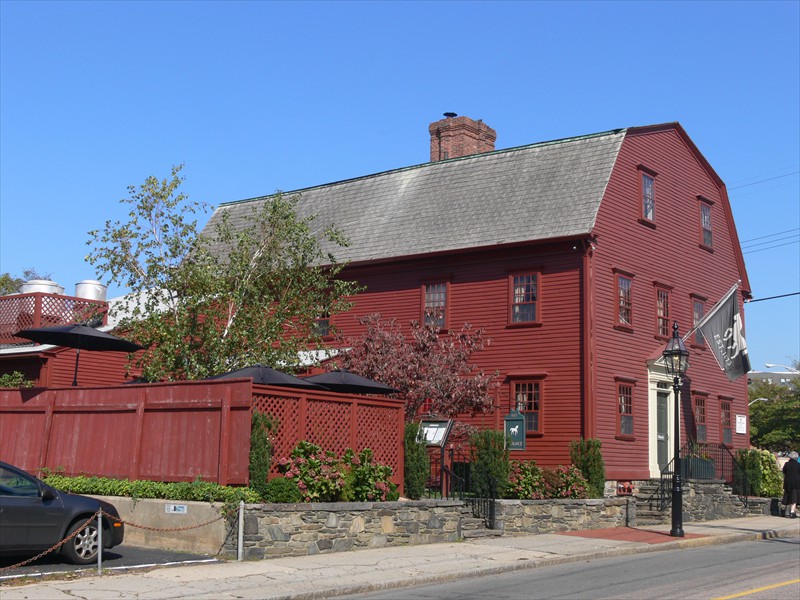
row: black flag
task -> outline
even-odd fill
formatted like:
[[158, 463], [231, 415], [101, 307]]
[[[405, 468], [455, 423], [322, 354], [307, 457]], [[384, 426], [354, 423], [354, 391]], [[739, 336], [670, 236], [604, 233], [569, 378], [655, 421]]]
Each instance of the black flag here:
[[725, 372], [729, 380], [733, 381], [746, 374], [751, 369], [745, 340], [742, 331], [742, 322], [738, 307], [737, 286], [734, 287], [703, 320], [697, 328], [701, 331], [707, 343], [713, 352], [718, 363]]

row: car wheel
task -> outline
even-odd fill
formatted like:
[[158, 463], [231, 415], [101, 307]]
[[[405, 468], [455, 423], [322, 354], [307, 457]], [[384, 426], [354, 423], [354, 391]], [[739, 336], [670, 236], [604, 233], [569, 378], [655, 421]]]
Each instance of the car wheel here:
[[[98, 550], [98, 532], [96, 519], [91, 522], [67, 542], [65, 543], [62, 551], [66, 558], [74, 564], [88, 564], [96, 561]], [[71, 525], [67, 537], [71, 535], [82, 525], [83, 521]]]

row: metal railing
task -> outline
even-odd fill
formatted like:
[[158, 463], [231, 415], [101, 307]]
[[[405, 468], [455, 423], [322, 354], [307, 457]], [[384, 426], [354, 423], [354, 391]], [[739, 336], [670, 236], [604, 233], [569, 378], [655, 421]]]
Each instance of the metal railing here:
[[[751, 493], [750, 477], [743, 465], [738, 461], [727, 446], [720, 444], [694, 443], [690, 442], [681, 449], [681, 476], [684, 481], [688, 479], [711, 480], [721, 480], [731, 487], [734, 492], [747, 508], [749, 497]], [[674, 458], [661, 471], [659, 494], [659, 502], [660, 510], [665, 510], [671, 503], [671, 496], [672, 480], [674, 472]]]
[[463, 501], [471, 510], [474, 517], [484, 519], [487, 527], [492, 530], [495, 526], [496, 518], [497, 480], [489, 474], [483, 476], [474, 474], [474, 466], [468, 454], [451, 449], [447, 449], [446, 453], [431, 457], [431, 476], [427, 482], [428, 497], [452, 499]]

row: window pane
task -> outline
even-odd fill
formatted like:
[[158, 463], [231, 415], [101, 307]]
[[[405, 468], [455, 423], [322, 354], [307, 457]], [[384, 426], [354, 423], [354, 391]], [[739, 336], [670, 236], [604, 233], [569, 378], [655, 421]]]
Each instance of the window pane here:
[[[704, 302], [696, 300], [693, 303], [693, 326], [695, 326], [703, 319], [704, 315]], [[704, 344], [704, 338], [699, 328], [695, 333], [695, 342], [699, 345]]]
[[435, 284], [429, 284], [425, 286], [425, 324], [428, 325], [443, 328], [445, 323], [445, 315], [447, 296], [447, 287], [446, 283], [437, 283]]
[[620, 276], [618, 279], [618, 321], [623, 324], [632, 325], [631, 287], [631, 280], [628, 278]]
[[646, 174], [642, 174], [643, 210], [643, 217], [648, 220], [653, 221], [655, 220], [654, 211], [654, 179], [650, 176]]
[[657, 295], [657, 308], [658, 330], [658, 334], [666, 337], [670, 335], [669, 320], [669, 292], [666, 290], [658, 290]]
[[619, 413], [619, 433], [622, 435], [633, 435], [633, 416], [632, 411], [633, 407], [632, 398], [632, 386], [628, 385], [618, 385]]
[[522, 275], [513, 275], [512, 322], [532, 322], [536, 320], [537, 283], [537, 276], [534, 274], [526, 274]]
[[540, 431], [539, 427], [540, 423], [539, 417], [540, 403], [540, 386], [538, 382], [515, 383], [515, 398], [517, 410], [524, 414], [526, 426], [526, 431], [536, 432]]
[[703, 232], [703, 244], [711, 248], [712, 244], [711, 212], [711, 206], [705, 204], [701, 204], [701, 225]]

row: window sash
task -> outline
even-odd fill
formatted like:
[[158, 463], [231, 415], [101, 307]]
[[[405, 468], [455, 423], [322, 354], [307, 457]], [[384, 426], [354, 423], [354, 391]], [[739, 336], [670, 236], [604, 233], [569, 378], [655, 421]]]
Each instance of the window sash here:
[[642, 211], [643, 218], [649, 221], [655, 221], [655, 209], [654, 186], [654, 178], [646, 173], [642, 173], [642, 178], [641, 182], [642, 186]]
[[536, 322], [537, 318], [538, 282], [538, 276], [534, 273], [512, 275], [512, 294], [511, 317], [512, 323], [517, 323]]
[[720, 408], [720, 418], [722, 439], [722, 443], [726, 445], [732, 444], [732, 433], [731, 410], [731, 403], [726, 401], [721, 403]]
[[541, 432], [541, 387], [540, 382], [516, 382], [514, 385], [514, 392], [515, 404], [518, 411], [522, 413], [525, 419], [525, 426], [526, 432], [538, 433]]
[[701, 396], [694, 397], [694, 413], [696, 432], [696, 441], [704, 444], [707, 440], [706, 413], [706, 399]]
[[632, 326], [632, 280], [626, 276], [617, 275], [617, 282], [618, 306], [617, 317], [618, 323], [629, 326]]
[[669, 309], [669, 297], [670, 295], [668, 290], [660, 289], [657, 292], [657, 332], [659, 336], [666, 337], [670, 336]]
[[[693, 300], [693, 326], [695, 326], [702, 320], [705, 315], [705, 302], [698, 300]], [[695, 341], [697, 345], [702, 345], [706, 342], [700, 329], [695, 329]]]
[[713, 240], [711, 218], [711, 206], [701, 202], [701, 224], [703, 240], [703, 246], [712, 247]]
[[626, 384], [622, 385], [618, 385], [618, 401], [619, 421], [618, 425], [619, 429], [619, 435], [630, 436], [634, 436], [633, 419], [633, 386]]
[[424, 321], [425, 325], [437, 327], [441, 329], [445, 328], [445, 320], [447, 301], [447, 283], [440, 283], [425, 284]]

